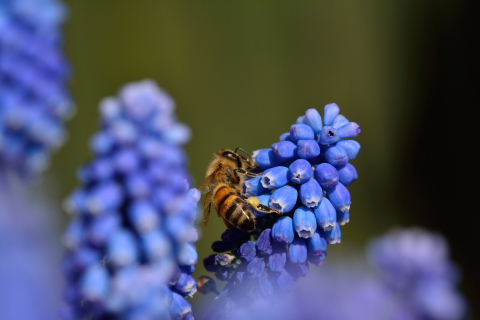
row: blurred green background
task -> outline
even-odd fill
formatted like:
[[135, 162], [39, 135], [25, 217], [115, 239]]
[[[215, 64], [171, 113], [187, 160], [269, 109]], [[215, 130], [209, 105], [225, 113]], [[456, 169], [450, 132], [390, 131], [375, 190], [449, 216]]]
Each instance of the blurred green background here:
[[[214, 152], [222, 148], [242, 147], [250, 151], [271, 146], [308, 107], [323, 110], [324, 104], [336, 102], [345, 116], [361, 125], [362, 132], [358, 139], [363, 147], [355, 163], [360, 179], [350, 187], [352, 198], [351, 223], [343, 228], [342, 245], [330, 248], [327, 264], [352, 248], [360, 250], [368, 239], [398, 225], [411, 225], [418, 222], [403, 198], [404, 191], [399, 183], [404, 172], [405, 158], [418, 124], [420, 113], [419, 106], [429, 68], [429, 55], [432, 17], [437, 20], [446, 18], [456, 5], [454, 1], [249, 1], [242, 2], [136, 1], [99, 1], [69, 0], [70, 17], [65, 26], [65, 51], [74, 69], [70, 87], [77, 105], [77, 115], [68, 123], [69, 141], [54, 157], [49, 176], [59, 184], [59, 197], [64, 198], [77, 184], [75, 172], [80, 165], [92, 158], [87, 145], [89, 138], [98, 128], [98, 103], [104, 96], [115, 95], [120, 86], [128, 82], [148, 78], [154, 79], [176, 99], [178, 118], [192, 128], [193, 138], [186, 148], [190, 159], [190, 169], [197, 185], [203, 180], [205, 170]], [[195, 276], [205, 273], [201, 261], [211, 253], [210, 245], [225, 229], [220, 219], [215, 218], [197, 244], [199, 260]], [[194, 306], [210, 298], [197, 294], [193, 300]], [[64, 226], [69, 218], [65, 215], [61, 217]]]

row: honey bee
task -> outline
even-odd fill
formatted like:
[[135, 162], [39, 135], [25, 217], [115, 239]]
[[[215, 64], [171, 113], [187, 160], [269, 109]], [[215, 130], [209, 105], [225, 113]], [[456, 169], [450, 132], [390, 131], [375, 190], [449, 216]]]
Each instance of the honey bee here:
[[231, 231], [235, 228], [245, 231], [252, 231], [256, 229], [255, 218], [250, 208], [252, 206], [255, 210], [267, 213], [274, 213], [281, 214], [280, 212], [267, 206], [260, 204], [258, 198], [254, 197], [246, 198], [242, 193], [242, 187], [246, 177], [256, 177], [261, 175], [261, 173], [248, 172], [247, 170], [255, 169], [259, 167], [248, 159], [238, 154], [236, 150], [240, 150], [249, 155], [247, 152], [238, 147], [234, 152], [228, 149], [223, 149], [215, 153], [213, 161], [209, 164], [206, 174], [206, 178], [199, 188], [206, 196], [204, 204], [204, 225], [206, 230], [209, 221], [211, 204], [213, 202], [217, 215], [222, 218], [227, 228]]

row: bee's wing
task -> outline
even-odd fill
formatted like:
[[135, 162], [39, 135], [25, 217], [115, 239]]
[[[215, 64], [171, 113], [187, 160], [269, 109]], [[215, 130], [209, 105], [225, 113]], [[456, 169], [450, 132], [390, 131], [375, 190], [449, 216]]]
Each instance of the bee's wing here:
[[214, 172], [211, 173], [203, 182], [198, 189], [203, 194], [205, 194], [211, 192], [214, 188], [216, 183], [215, 179], [217, 174], [221, 169], [222, 171], [222, 166], [223, 165], [219, 164]]
[[213, 197], [213, 191], [207, 192], [204, 204], [204, 226], [206, 230], [209, 220], [211, 208], [211, 204]]

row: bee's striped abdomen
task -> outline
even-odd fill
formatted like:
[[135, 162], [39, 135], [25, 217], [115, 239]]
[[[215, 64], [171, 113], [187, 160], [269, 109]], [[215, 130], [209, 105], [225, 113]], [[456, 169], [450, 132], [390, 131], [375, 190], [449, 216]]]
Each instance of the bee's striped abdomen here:
[[230, 224], [234, 227], [246, 231], [253, 231], [255, 228], [255, 219], [253, 215], [248, 207], [240, 198], [236, 193], [234, 189], [231, 188], [226, 185], [220, 185], [215, 194], [215, 208], [218, 213]]

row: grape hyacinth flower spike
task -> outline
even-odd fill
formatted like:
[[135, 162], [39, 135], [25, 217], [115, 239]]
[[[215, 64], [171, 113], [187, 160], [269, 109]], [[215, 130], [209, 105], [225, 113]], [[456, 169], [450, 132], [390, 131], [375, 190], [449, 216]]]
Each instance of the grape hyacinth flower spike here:
[[152, 81], [146, 80], [124, 86], [119, 92], [119, 96], [105, 99], [100, 103], [101, 129], [90, 141], [90, 146], [95, 156], [92, 161], [79, 170], [78, 175], [82, 183], [65, 202], [66, 209], [75, 214], [63, 238], [69, 250], [64, 260], [64, 270], [67, 279], [66, 298], [67, 303], [63, 315], [65, 319], [102, 318], [129, 319], [192, 319], [191, 305], [185, 300], [196, 292], [196, 283], [192, 276], [197, 258], [196, 247], [192, 244], [199, 238], [194, 225], [197, 203], [201, 194], [196, 188], [189, 189], [190, 177], [186, 168], [187, 158], [181, 146], [189, 140], [190, 132], [186, 126], [177, 122], [174, 113], [174, 101]]
[[66, 16], [66, 10], [61, 2], [56, 0], [10, 0], [0, 2], [0, 167], [16, 173], [21, 178], [29, 179], [37, 177], [49, 164], [50, 154], [65, 142], [66, 134], [63, 122], [73, 112], [73, 104], [66, 87], [66, 80], [69, 76], [70, 71], [62, 52], [62, 37], [60, 28]]
[[[323, 118], [316, 109], [309, 109], [289, 128], [289, 132], [282, 134], [278, 142], [272, 144], [271, 148], [261, 149], [253, 152], [252, 158], [262, 172], [261, 176], [246, 180], [243, 190], [245, 197], [257, 197], [261, 203], [279, 211], [284, 215], [260, 213], [254, 210], [257, 229], [252, 232], [244, 232], [237, 230], [229, 238], [227, 230], [222, 236], [222, 241], [215, 242], [212, 246], [214, 254], [203, 260], [207, 270], [215, 273], [217, 280], [228, 281], [221, 295], [227, 298], [225, 304], [234, 302], [237, 309], [247, 305], [252, 293], [264, 299], [292, 290], [295, 280], [308, 274], [310, 264], [317, 266], [325, 261], [327, 246], [341, 242], [340, 227], [349, 222], [351, 199], [347, 186], [351, 185], [358, 177], [356, 170], [349, 162], [358, 156], [360, 146], [355, 140], [345, 139], [356, 137], [360, 132], [359, 125], [344, 118], [336, 104], [327, 104], [324, 110]], [[219, 265], [217, 261], [223, 261], [224, 255], [229, 257], [229, 263]], [[208, 288], [200, 291], [207, 294]]]

